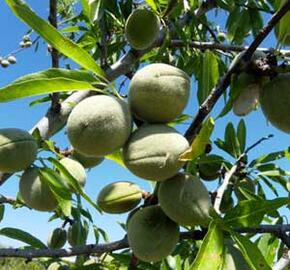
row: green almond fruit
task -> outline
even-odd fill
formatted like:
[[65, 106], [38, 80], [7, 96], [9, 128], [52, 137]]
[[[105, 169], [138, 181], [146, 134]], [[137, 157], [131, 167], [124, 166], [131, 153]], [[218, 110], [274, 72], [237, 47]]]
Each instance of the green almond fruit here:
[[83, 155], [75, 150], [73, 150], [73, 153], [71, 157], [76, 160], [80, 163], [81, 163], [84, 168], [92, 168], [98, 165], [103, 162], [104, 158], [102, 157], [92, 157]]
[[244, 116], [248, 114], [257, 108], [259, 100], [259, 93], [261, 89], [261, 85], [255, 77], [255, 76], [246, 73], [242, 73], [237, 76], [237, 82], [232, 83], [236, 88], [236, 89], [239, 93], [239, 94], [235, 99], [233, 103], [233, 111], [235, 115], [240, 116]]
[[114, 182], [104, 187], [99, 194], [97, 200], [98, 205], [104, 212], [114, 214], [118, 214], [127, 212], [135, 208], [140, 202], [142, 198], [142, 191], [136, 184], [129, 182]]
[[36, 168], [28, 168], [22, 175], [20, 179], [19, 186], [19, 191], [22, 198], [27, 205], [32, 208], [36, 210], [43, 211], [54, 211], [58, 204], [56, 199], [53, 194], [48, 185], [41, 179], [42, 177]]
[[151, 11], [146, 9], [135, 9], [130, 15], [127, 19], [125, 26], [125, 34], [128, 41], [132, 48], [139, 50], [143, 50], [149, 48], [155, 42], [159, 35], [160, 21], [157, 15]]
[[265, 116], [270, 123], [277, 128], [287, 133], [290, 133], [290, 117], [287, 116], [290, 115], [290, 93], [289, 89], [290, 77], [290, 73], [286, 73], [284, 74], [280, 74], [270, 81], [264, 85], [260, 92], [260, 102], [262, 110]]
[[148, 65], [137, 72], [133, 77], [130, 83], [128, 96], [128, 100], [131, 110], [136, 116], [136, 117], [152, 123], [167, 123], [174, 120], [177, 117], [182, 114], [188, 102], [190, 93], [190, 77], [183, 71], [171, 65], [160, 63]]
[[12, 173], [24, 170], [35, 160], [38, 148], [37, 143], [33, 137], [26, 131], [20, 129], [12, 128], [6, 128], [4, 129], [0, 129], [0, 171], [4, 173]]
[[145, 125], [141, 127], [134, 132], [133, 133], [123, 149], [124, 162], [127, 168], [134, 174], [144, 179], [156, 181], [162, 181], [175, 175], [184, 164], [185, 163], [179, 160], [179, 156], [187, 150], [189, 149], [189, 143], [184, 137], [173, 128], [163, 125], [153, 124], [151, 125]]
[[[82, 187], [85, 186], [86, 180], [86, 172], [83, 166], [77, 161], [73, 159], [69, 158], [64, 158], [59, 161], [68, 171], [78, 182]], [[60, 175], [62, 178], [66, 178], [65, 177], [61, 172]]]
[[202, 182], [197, 177], [187, 174], [179, 173], [173, 177], [161, 183], [159, 187], [158, 194], [158, 198], [160, 205], [162, 209], [169, 218], [181, 225], [188, 226], [200, 225], [206, 227], [210, 220], [209, 211], [211, 207], [211, 203], [208, 191]]
[[220, 174], [220, 170], [222, 165], [223, 159], [223, 158], [217, 155], [203, 155], [205, 156], [201, 156], [198, 162], [199, 175], [203, 180], [208, 181], [212, 181], [218, 178]]
[[53, 230], [49, 235], [47, 243], [47, 246], [52, 249], [57, 249], [62, 248], [65, 244], [67, 240], [67, 233], [65, 229], [61, 228], [57, 228]]
[[86, 229], [82, 224], [81, 222], [74, 222], [73, 224], [69, 226], [67, 234], [67, 238], [68, 242], [72, 247], [82, 245], [84, 245], [86, 242], [87, 237], [88, 233]]
[[172, 253], [175, 247], [179, 240], [179, 229], [178, 225], [166, 216], [160, 207], [160, 206], [155, 205], [146, 207], [136, 212], [130, 219], [128, 223], [128, 229], [127, 233], [129, 245], [131, 248], [135, 256], [139, 259], [146, 262], [158, 262]]
[[132, 125], [132, 119], [128, 105], [123, 101], [112, 96], [102, 95], [99, 95], [91, 97], [85, 99], [77, 105], [72, 111], [67, 122], [67, 127], [68, 137], [74, 149], [80, 153], [86, 156], [102, 157], [115, 151], [122, 147], [130, 136]]

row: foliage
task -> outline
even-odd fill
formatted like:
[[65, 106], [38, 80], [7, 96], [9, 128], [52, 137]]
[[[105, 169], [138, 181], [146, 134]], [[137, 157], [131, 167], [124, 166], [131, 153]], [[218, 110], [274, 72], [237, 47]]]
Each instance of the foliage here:
[[[179, 162], [185, 162], [184, 171], [198, 177], [200, 162], [210, 153], [218, 156], [214, 163], [219, 163], [216, 181], [218, 189], [231, 172], [226, 188], [222, 195], [229, 197], [226, 205], [211, 209], [211, 222], [208, 228], [202, 228], [203, 238], [188, 237], [180, 241], [171, 255], [156, 263], [137, 261], [138, 269], [218, 269], [223, 269], [227, 252], [225, 241], [229, 240], [233, 242], [250, 268], [254, 270], [271, 269], [277, 259], [281, 258], [281, 250], [287, 245], [281, 236], [275, 230], [273, 234], [240, 234], [237, 229], [246, 229], [263, 225], [283, 225], [285, 221], [278, 210], [282, 207], [287, 211], [290, 203], [290, 199], [280, 195], [289, 193], [289, 172], [278, 165], [281, 159], [290, 159], [288, 144], [280, 151], [261, 155], [255, 154], [254, 158], [249, 159], [249, 152], [269, 137], [263, 138], [254, 145], [249, 145], [246, 125], [244, 120], [235, 118], [226, 124], [223, 138], [215, 138], [215, 127], [226, 120], [225, 116], [231, 111], [234, 102], [242, 90], [236, 85], [237, 73], [232, 76], [230, 86], [224, 91], [219, 111], [211, 111], [209, 116], [205, 112], [212, 101], [221, 79], [226, 73], [235, 55], [229, 45], [244, 45], [255, 39], [265, 24], [265, 14], [271, 15], [277, 8], [273, 1], [229, 1], [225, 0], [209, 1], [179, 1], [151, 0], [141, 1], [93, 0], [57, 0], [57, 9], [59, 17], [58, 30], [38, 15], [23, 0], [5, 0], [8, 5], [17, 17], [30, 27], [29, 35], [37, 40], [32, 44], [37, 49], [39, 39], [58, 50], [60, 63], [76, 63], [79, 68], [52, 68], [22, 77], [0, 89], [0, 102], [7, 102], [26, 97], [37, 96], [30, 106], [57, 100], [58, 104], [68, 106], [66, 117], [79, 100], [66, 105], [77, 91], [90, 90], [94, 94], [110, 94], [122, 99], [128, 95], [122, 86], [145, 64], [161, 62], [175, 66], [184, 71], [196, 81], [197, 90], [192, 97], [200, 107], [198, 117], [204, 113], [204, 117], [187, 138], [191, 143], [191, 147], [179, 156]], [[101, 211], [99, 207], [85, 192], [83, 188], [74, 177], [59, 161], [62, 157], [70, 155], [70, 151], [59, 149], [53, 140], [41, 137], [41, 130], [35, 129], [33, 135], [39, 146], [39, 157], [33, 166], [38, 167], [42, 183], [47, 184], [58, 202], [58, 206], [50, 217], [50, 221], [58, 219], [64, 228], [70, 227], [69, 242], [73, 246], [84, 245], [93, 241], [87, 238], [89, 230], [94, 230], [95, 244], [108, 241], [107, 232], [94, 223], [92, 218], [94, 211]], [[154, 47], [139, 51], [131, 49], [124, 34], [125, 21], [134, 9], [142, 7], [150, 9], [161, 19], [163, 27]], [[126, 269], [134, 261], [130, 248], [121, 251], [105, 252], [89, 264], [84, 263], [90, 258], [87, 254], [76, 256], [74, 263], [66, 262], [72, 269]], [[265, 59], [255, 60], [238, 68], [251, 72], [256, 71], [255, 76], [261, 76], [261, 84], [266, 83], [281, 66], [287, 71], [289, 57], [272, 50]], [[27, 244], [25, 248], [46, 249], [46, 245], [30, 233], [14, 228], [1, 228], [0, 234]], [[40, 260], [40, 263], [26, 263], [22, 260], [2, 259], [0, 263], [0, 269], [43, 269], [43, 265], [48, 266], [53, 260]], [[156, 203], [159, 183], [152, 194], [143, 193], [143, 207]], [[125, 167], [123, 154], [119, 150], [104, 157]], [[194, 119], [195, 115], [184, 114], [169, 123], [170, 126], [177, 126], [189, 120]], [[191, 41], [205, 42], [204, 46], [209, 44], [224, 45], [223, 51], [218, 47], [200, 48]], [[269, 76], [258, 68], [266, 62], [275, 72]], [[26, 207], [24, 200], [19, 196], [12, 204], [16, 207]], [[183, 226], [182, 232], [189, 232], [200, 227]], [[6, 208], [1, 205], [0, 214], [2, 220]], [[213, 202], [216, 198], [217, 190], [211, 192]], [[134, 119], [136, 126], [140, 126], [140, 119]], [[87, 202], [92, 208], [85, 208], [83, 201]], [[248, 188], [242, 181], [249, 183], [253, 188]], [[196, 13], [196, 16], [187, 16], [189, 12]], [[55, 110], [56, 116], [64, 112]], [[120, 224], [126, 231], [128, 225]], [[221, 16], [225, 17], [225, 22], [220, 21]], [[56, 123], [64, 127], [65, 122]], [[129, 68], [125, 63], [129, 60]], [[136, 208], [129, 215], [133, 215]]]

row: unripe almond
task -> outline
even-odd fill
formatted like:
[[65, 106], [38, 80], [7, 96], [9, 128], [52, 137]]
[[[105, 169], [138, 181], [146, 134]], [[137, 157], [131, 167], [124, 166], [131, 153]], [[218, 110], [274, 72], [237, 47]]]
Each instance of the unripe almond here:
[[50, 234], [48, 238], [47, 244], [49, 248], [53, 249], [57, 249], [62, 248], [65, 244], [67, 240], [67, 234], [65, 229], [61, 228], [55, 228]]
[[36, 157], [38, 147], [36, 142], [34, 138], [27, 131], [19, 129], [13, 128], [7, 128], [3, 129], [0, 129], [0, 172], [11, 173], [23, 170], [27, 168], [33, 162]]
[[146, 207], [138, 211], [132, 216], [128, 222], [128, 230], [127, 235], [129, 244], [135, 256], [141, 260], [147, 262], [156, 262], [161, 260], [170, 254], [174, 249], [179, 239], [179, 230], [178, 225], [165, 215], [160, 206], [155, 205]]
[[83, 226], [81, 222], [75, 222], [68, 228], [67, 239], [70, 245], [73, 246], [81, 245], [85, 244], [87, 236], [87, 232], [85, 227]]
[[129, 211], [136, 207], [139, 203], [142, 197], [142, 192], [140, 188], [136, 184], [129, 182], [116, 182], [108, 185], [104, 187], [98, 195], [97, 202], [100, 208], [105, 212], [115, 214], [124, 213]]
[[[59, 161], [78, 182], [82, 187], [85, 185], [86, 181], [86, 172], [83, 166], [77, 161], [73, 159], [69, 158], [64, 158]], [[60, 174], [62, 178], [66, 177], [64, 175]]]
[[96, 157], [86, 156], [80, 153], [75, 150], [73, 150], [72, 158], [76, 160], [84, 166], [84, 168], [92, 168], [98, 165], [102, 162], [103, 162], [104, 158], [102, 157]]
[[133, 11], [126, 21], [125, 30], [126, 37], [131, 46], [137, 50], [143, 50], [149, 48], [154, 43], [157, 38], [159, 34], [160, 22], [158, 16], [151, 11], [144, 9], [138, 9]]
[[161, 182], [159, 188], [158, 193], [158, 197], [160, 205], [165, 214], [174, 221], [181, 225], [188, 226], [199, 225], [203, 226], [207, 226], [210, 220], [209, 211], [211, 207], [211, 203], [208, 191], [204, 185], [197, 177], [187, 174], [180, 173], [165, 181]]

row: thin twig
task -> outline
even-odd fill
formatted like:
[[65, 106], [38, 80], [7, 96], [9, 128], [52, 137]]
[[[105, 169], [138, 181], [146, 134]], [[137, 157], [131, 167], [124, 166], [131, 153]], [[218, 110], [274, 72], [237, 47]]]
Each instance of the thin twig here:
[[1, 195], [0, 196], [0, 204], [7, 204], [14, 205], [16, 203], [18, 202], [13, 198], [9, 197], [8, 197]]
[[234, 174], [235, 174], [238, 169], [238, 163], [233, 166], [232, 167], [230, 171], [226, 172], [224, 179], [221, 185], [217, 190], [215, 199], [214, 204], [214, 208], [218, 214], [221, 214], [220, 209], [221, 204], [224, 193], [228, 186], [230, 182], [230, 180]]

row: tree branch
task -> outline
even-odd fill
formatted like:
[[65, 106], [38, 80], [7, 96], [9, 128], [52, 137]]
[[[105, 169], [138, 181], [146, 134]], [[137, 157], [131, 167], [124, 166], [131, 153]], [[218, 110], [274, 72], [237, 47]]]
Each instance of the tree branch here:
[[221, 204], [223, 196], [223, 195], [229, 184], [230, 180], [234, 174], [235, 174], [238, 169], [238, 162], [229, 170], [231, 171], [226, 172], [224, 179], [221, 185], [217, 190], [215, 199], [214, 203], [214, 207], [215, 211], [219, 214], [221, 214], [220, 209]]
[[[176, 48], [181, 47], [188, 46], [192, 48], [203, 50], [209, 49], [210, 50], [216, 50], [228, 52], [241, 52], [246, 50], [250, 47], [248, 46], [242, 46], [229, 44], [225, 44], [214, 42], [209, 42], [191, 41], [186, 43], [182, 40], [176, 39], [172, 39], [170, 45], [171, 47]], [[266, 52], [264, 53], [271, 52], [276, 53], [283, 56], [290, 56], [290, 50], [276, 50], [272, 48], [266, 48], [260, 47], [256, 50]]]
[[[43, 257], [51, 257], [55, 258], [60, 257], [68, 257], [73, 256], [95, 254], [99, 256], [105, 253], [111, 252], [127, 248], [129, 248], [129, 246], [126, 235], [123, 239], [109, 243], [103, 244], [93, 245], [95, 244], [89, 245], [78, 246], [74, 247], [65, 249], [36, 249], [32, 248], [30, 249], [8, 248], [4, 248], [0, 249], [0, 257], [19, 257], [29, 259]], [[235, 231], [241, 233], [266, 233], [279, 234], [280, 231], [290, 231], [290, 225], [262, 225], [255, 228], [234, 228]], [[198, 240], [202, 240], [206, 234], [206, 230], [203, 231], [199, 230], [193, 230], [195, 231], [181, 232], [180, 235], [180, 241], [188, 239]]]
[[290, 1], [287, 1], [281, 8], [281, 9], [274, 14], [271, 18], [267, 24], [260, 32], [249, 47], [246, 50], [244, 56], [231, 67], [223, 77], [221, 77], [216, 86], [212, 90], [207, 98], [200, 107], [198, 112], [193, 121], [188, 129], [185, 133], [185, 136], [190, 143], [191, 143], [199, 131], [202, 123], [217, 102], [221, 96], [226, 90], [230, 84], [231, 76], [238, 70], [239, 66], [243, 60], [247, 62], [258, 47], [268, 35], [275, 25], [287, 12], [290, 8]]
[[[49, 3], [49, 15], [48, 19], [51, 25], [55, 27], [57, 30], [58, 25], [57, 24], [57, 0], [50, 0]], [[58, 68], [59, 66], [59, 56], [58, 51], [54, 48], [52, 46], [51, 53], [51, 58], [52, 64], [50, 65], [54, 68]], [[51, 110], [54, 111], [58, 111], [59, 107], [59, 94], [57, 93], [55, 93], [51, 95], [51, 101], [52, 99], [51, 106]]]

